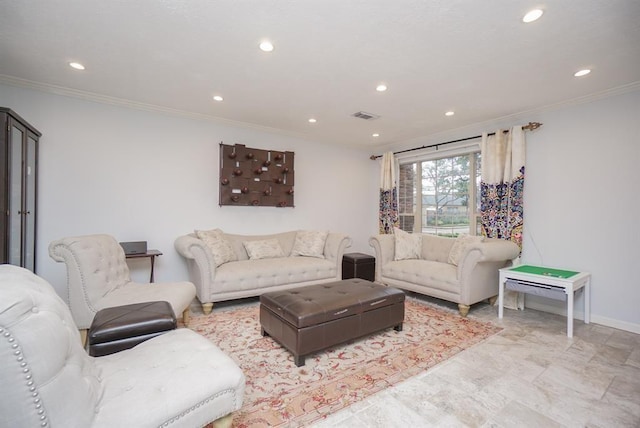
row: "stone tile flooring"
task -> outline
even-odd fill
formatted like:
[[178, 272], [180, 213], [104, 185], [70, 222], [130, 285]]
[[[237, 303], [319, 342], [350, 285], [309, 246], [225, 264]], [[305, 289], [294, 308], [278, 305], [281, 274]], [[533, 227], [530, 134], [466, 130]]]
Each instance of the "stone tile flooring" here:
[[[501, 333], [459, 354], [424, 373], [374, 395], [315, 424], [315, 428], [338, 427], [404, 427], [608, 427], [640, 427], [640, 335], [595, 324], [586, 325], [580, 320], [574, 320], [574, 338], [566, 337], [566, 317], [529, 309], [518, 311], [505, 309], [504, 320], [497, 320], [497, 308], [482, 303], [472, 306], [469, 317], [490, 321], [505, 328]], [[417, 297], [453, 310], [456, 305], [432, 299]]]

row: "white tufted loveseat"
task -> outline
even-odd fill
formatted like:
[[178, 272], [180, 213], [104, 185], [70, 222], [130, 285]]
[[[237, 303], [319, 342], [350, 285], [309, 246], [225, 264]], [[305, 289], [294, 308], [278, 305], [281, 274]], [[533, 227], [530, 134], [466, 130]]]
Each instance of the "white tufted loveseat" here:
[[393, 234], [371, 236], [369, 243], [374, 248], [376, 256], [375, 280], [386, 285], [457, 303], [461, 316], [466, 316], [471, 305], [486, 299], [491, 299], [498, 295], [499, 269], [509, 265], [519, 254], [519, 247], [512, 242], [499, 239], [484, 238], [483, 240], [460, 246], [456, 263], [451, 263], [451, 253], [457, 239], [426, 234], [420, 234], [416, 257], [398, 259], [396, 252], [396, 243]]
[[[279, 291], [304, 286], [341, 280], [342, 271], [342, 260], [345, 249], [351, 244], [351, 240], [347, 235], [328, 232], [321, 257], [291, 256], [298, 231], [291, 231], [268, 235], [239, 235], [223, 233], [221, 239], [226, 239], [233, 249], [233, 260], [217, 266], [209, 246], [194, 233], [178, 237], [175, 242], [175, 248], [186, 259], [190, 280], [196, 287], [196, 294], [205, 314], [210, 313], [214, 302], [257, 296], [270, 291]], [[244, 245], [245, 241], [263, 241], [276, 239], [282, 250], [282, 256], [274, 258], [250, 259]]]
[[231, 424], [232, 413], [242, 406], [246, 378], [234, 361], [209, 341], [191, 330], [182, 328], [151, 339], [125, 351], [98, 358], [90, 357], [82, 347], [79, 333], [67, 306], [45, 280], [22, 268], [9, 265], [0, 265], [0, 427], [77, 427], [88, 428], [137, 427], [201, 427], [213, 421]]

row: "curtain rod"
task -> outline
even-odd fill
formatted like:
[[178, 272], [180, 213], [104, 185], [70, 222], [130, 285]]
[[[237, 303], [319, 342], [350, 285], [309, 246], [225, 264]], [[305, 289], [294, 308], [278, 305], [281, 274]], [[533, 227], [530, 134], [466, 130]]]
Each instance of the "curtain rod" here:
[[[470, 140], [477, 139], [482, 137], [482, 135], [478, 135], [476, 136], [468, 137], [445, 142], [413, 148], [399, 151], [392, 153], [395, 155], [407, 152], [429, 148], [435, 147], [437, 151], [439, 146]], [[526, 125], [521, 128], [527, 130], [534, 130], [542, 126], [542, 123], [536, 122], [530, 122]], [[383, 157], [381, 155], [371, 155], [370, 158], [372, 160]], [[495, 135], [495, 132], [487, 134], [488, 136]], [[503, 131], [506, 133], [507, 131]]]

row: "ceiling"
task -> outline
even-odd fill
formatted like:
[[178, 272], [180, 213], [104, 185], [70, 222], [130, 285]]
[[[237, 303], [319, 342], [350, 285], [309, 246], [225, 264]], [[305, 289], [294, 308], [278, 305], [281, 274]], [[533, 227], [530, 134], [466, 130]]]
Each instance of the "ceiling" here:
[[[636, 88], [640, 78], [640, 0], [570, 0], [541, 2], [533, 0], [277, 0], [0, 0], [0, 82], [38, 86], [96, 99], [209, 118], [292, 135], [318, 142], [375, 148], [406, 141], [626, 87]], [[538, 21], [526, 24], [521, 21], [524, 14], [535, 7], [546, 12]], [[269, 39], [276, 48], [268, 54], [257, 49], [262, 39]], [[352, 114], [361, 111], [381, 116], [373, 121], [354, 118]], [[73, 60], [87, 67], [81, 72], [67, 66]], [[573, 74], [586, 67], [593, 72], [578, 79]], [[389, 86], [386, 92], [375, 91], [380, 82]], [[213, 101], [213, 94], [223, 96], [223, 102]]]

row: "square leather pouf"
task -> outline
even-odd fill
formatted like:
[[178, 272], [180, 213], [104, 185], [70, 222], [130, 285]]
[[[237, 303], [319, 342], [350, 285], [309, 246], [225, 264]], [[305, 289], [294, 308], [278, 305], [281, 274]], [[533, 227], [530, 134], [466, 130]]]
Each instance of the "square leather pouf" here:
[[164, 301], [154, 301], [120, 306], [102, 309], [96, 313], [88, 333], [89, 354], [96, 357], [110, 354], [130, 348], [144, 341], [176, 328], [177, 322], [175, 315], [169, 303]]

